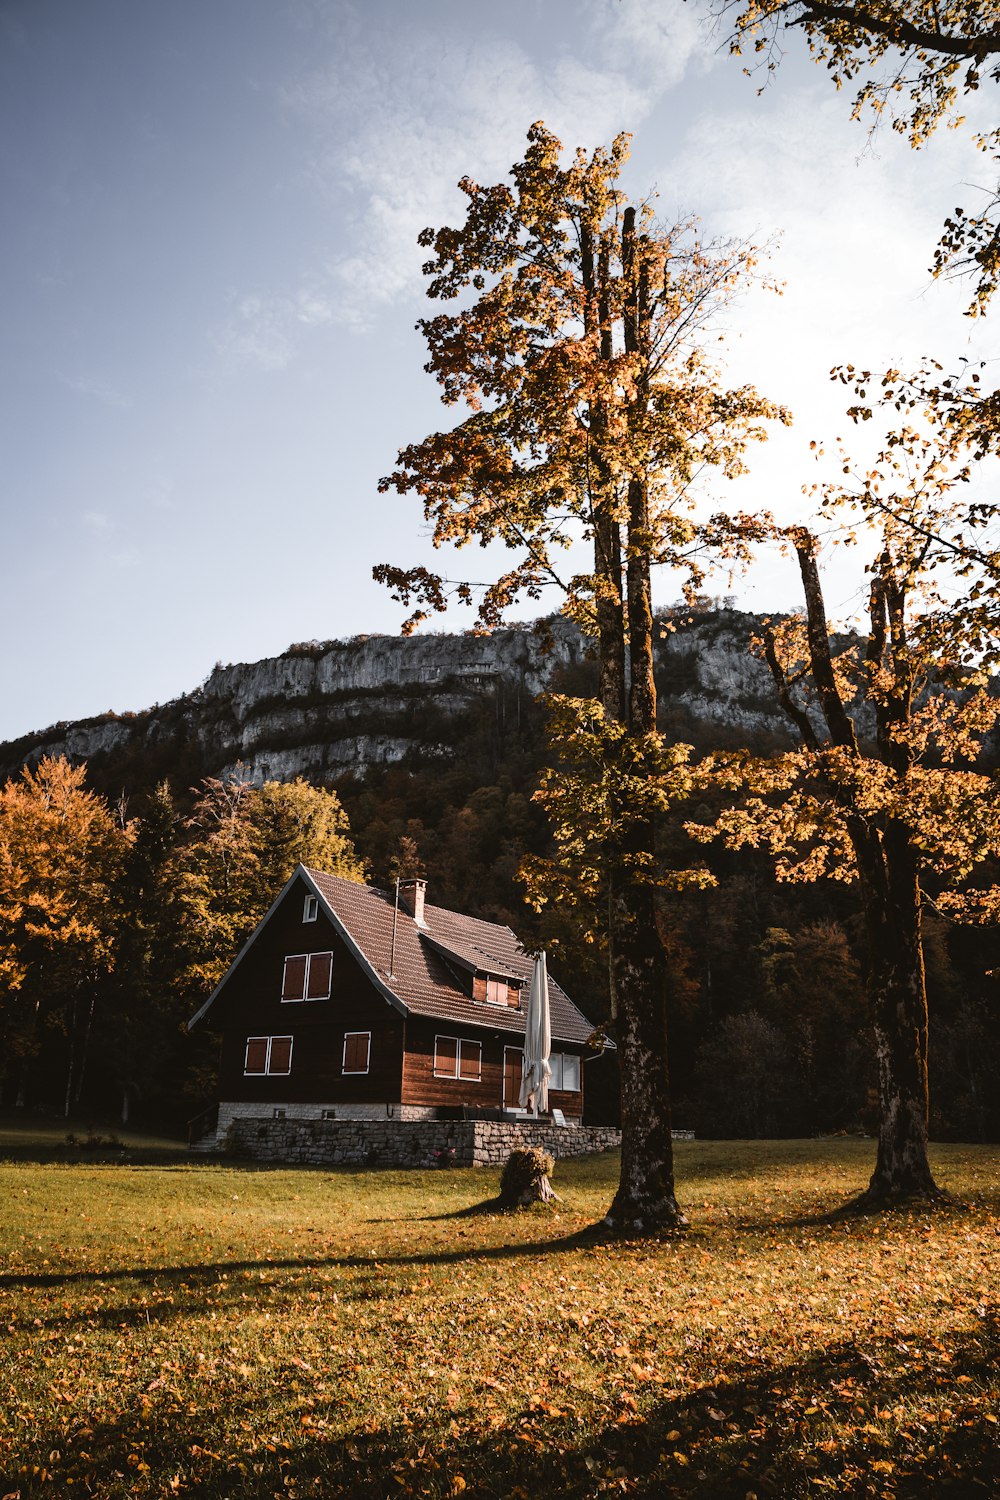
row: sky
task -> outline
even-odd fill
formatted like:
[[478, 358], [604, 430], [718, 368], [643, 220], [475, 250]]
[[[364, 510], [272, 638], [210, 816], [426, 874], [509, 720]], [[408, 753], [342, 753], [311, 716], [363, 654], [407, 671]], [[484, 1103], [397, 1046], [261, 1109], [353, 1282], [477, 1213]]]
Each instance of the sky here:
[[[655, 187], [662, 217], [698, 214], [706, 233], [775, 242], [770, 267], [784, 293], [750, 293], [727, 317], [727, 374], [792, 407], [796, 422], [753, 455], [751, 475], [712, 494], [724, 506], [768, 505], [785, 517], [808, 514], [801, 487], [818, 477], [809, 440], [853, 436], [829, 368], [847, 360], [864, 369], [976, 355], [979, 327], [961, 316], [969, 288], [928, 277], [940, 222], [985, 176], [966, 132], [943, 132], [920, 154], [886, 129], [872, 139], [796, 42], [763, 94], [711, 28], [705, 0], [508, 0], [503, 8], [476, 0], [0, 0], [0, 384], [0, 739], [105, 710], [137, 710], [195, 688], [218, 662], [253, 661], [299, 641], [398, 631], [405, 612], [370, 575], [374, 564], [431, 561], [418, 502], [377, 492], [400, 447], [453, 420], [439, 402], [415, 322], [425, 311], [419, 230], [461, 220], [460, 176], [499, 182], [523, 152], [528, 125], [541, 118], [569, 149], [634, 134], [625, 187], [640, 197]], [[746, 578], [717, 585], [749, 609], [782, 609], [798, 602], [792, 566], [772, 558]], [[849, 614], [861, 579], [841, 563], [830, 604]], [[467, 629], [470, 615], [456, 609], [435, 628]]]

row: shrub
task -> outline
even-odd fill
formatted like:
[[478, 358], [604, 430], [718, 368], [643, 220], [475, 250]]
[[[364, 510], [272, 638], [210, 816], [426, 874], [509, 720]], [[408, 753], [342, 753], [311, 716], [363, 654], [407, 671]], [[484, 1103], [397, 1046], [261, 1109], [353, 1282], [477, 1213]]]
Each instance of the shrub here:
[[554, 1170], [554, 1159], [551, 1154], [538, 1147], [523, 1147], [512, 1150], [503, 1168], [500, 1185], [500, 1197], [505, 1206], [520, 1206], [536, 1201], [547, 1201], [555, 1196], [547, 1179]]

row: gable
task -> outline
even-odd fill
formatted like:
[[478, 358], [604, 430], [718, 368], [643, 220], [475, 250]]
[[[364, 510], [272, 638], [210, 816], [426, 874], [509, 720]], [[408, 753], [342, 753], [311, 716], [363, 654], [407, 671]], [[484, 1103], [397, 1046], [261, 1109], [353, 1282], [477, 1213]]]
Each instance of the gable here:
[[259, 923], [214, 991], [187, 1023], [189, 1031], [199, 1024], [213, 1008], [224, 1018], [229, 994], [242, 988], [243, 975], [258, 968], [274, 971], [267, 980], [277, 1002], [312, 1001], [330, 996], [338, 958], [359, 968], [380, 999], [405, 1016], [406, 1008], [398, 996], [385, 986], [317, 888], [306, 868], [300, 865]]

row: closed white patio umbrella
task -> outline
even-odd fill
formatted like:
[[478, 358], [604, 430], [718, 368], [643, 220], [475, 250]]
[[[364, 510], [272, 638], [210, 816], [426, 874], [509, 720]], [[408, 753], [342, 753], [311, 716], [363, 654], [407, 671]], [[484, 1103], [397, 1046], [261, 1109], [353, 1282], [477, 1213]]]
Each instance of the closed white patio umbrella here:
[[523, 1069], [519, 1101], [521, 1109], [532, 1108], [535, 1115], [548, 1109], [548, 1082], [551, 1075], [550, 1057], [551, 1049], [551, 1024], [545, 952], [541, 952], [534, 960], [526, 1016]]

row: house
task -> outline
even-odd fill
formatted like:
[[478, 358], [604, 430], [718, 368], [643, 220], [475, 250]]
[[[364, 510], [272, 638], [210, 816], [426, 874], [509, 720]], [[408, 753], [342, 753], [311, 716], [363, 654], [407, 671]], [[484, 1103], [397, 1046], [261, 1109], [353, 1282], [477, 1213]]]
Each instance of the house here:
[[[209, 999], [188, 1026], [211, 1025], [222, 1034], [217, 1140], [235, 1118], [356, 1120], [490, 1118], [518, 1109], [525, 1017], [532, 963], [510, 928], [429, 905], [424, 880], [401, 881], [398, 896], [300, 865]], [[583, 1113], [585, 1063], [600, 1052], [587, 1044], [594, 1028], [554, 980], [549, 980], [552, 1037], [550, 1107], [561, 1110], [567, 1125], [580, 1125]]]

